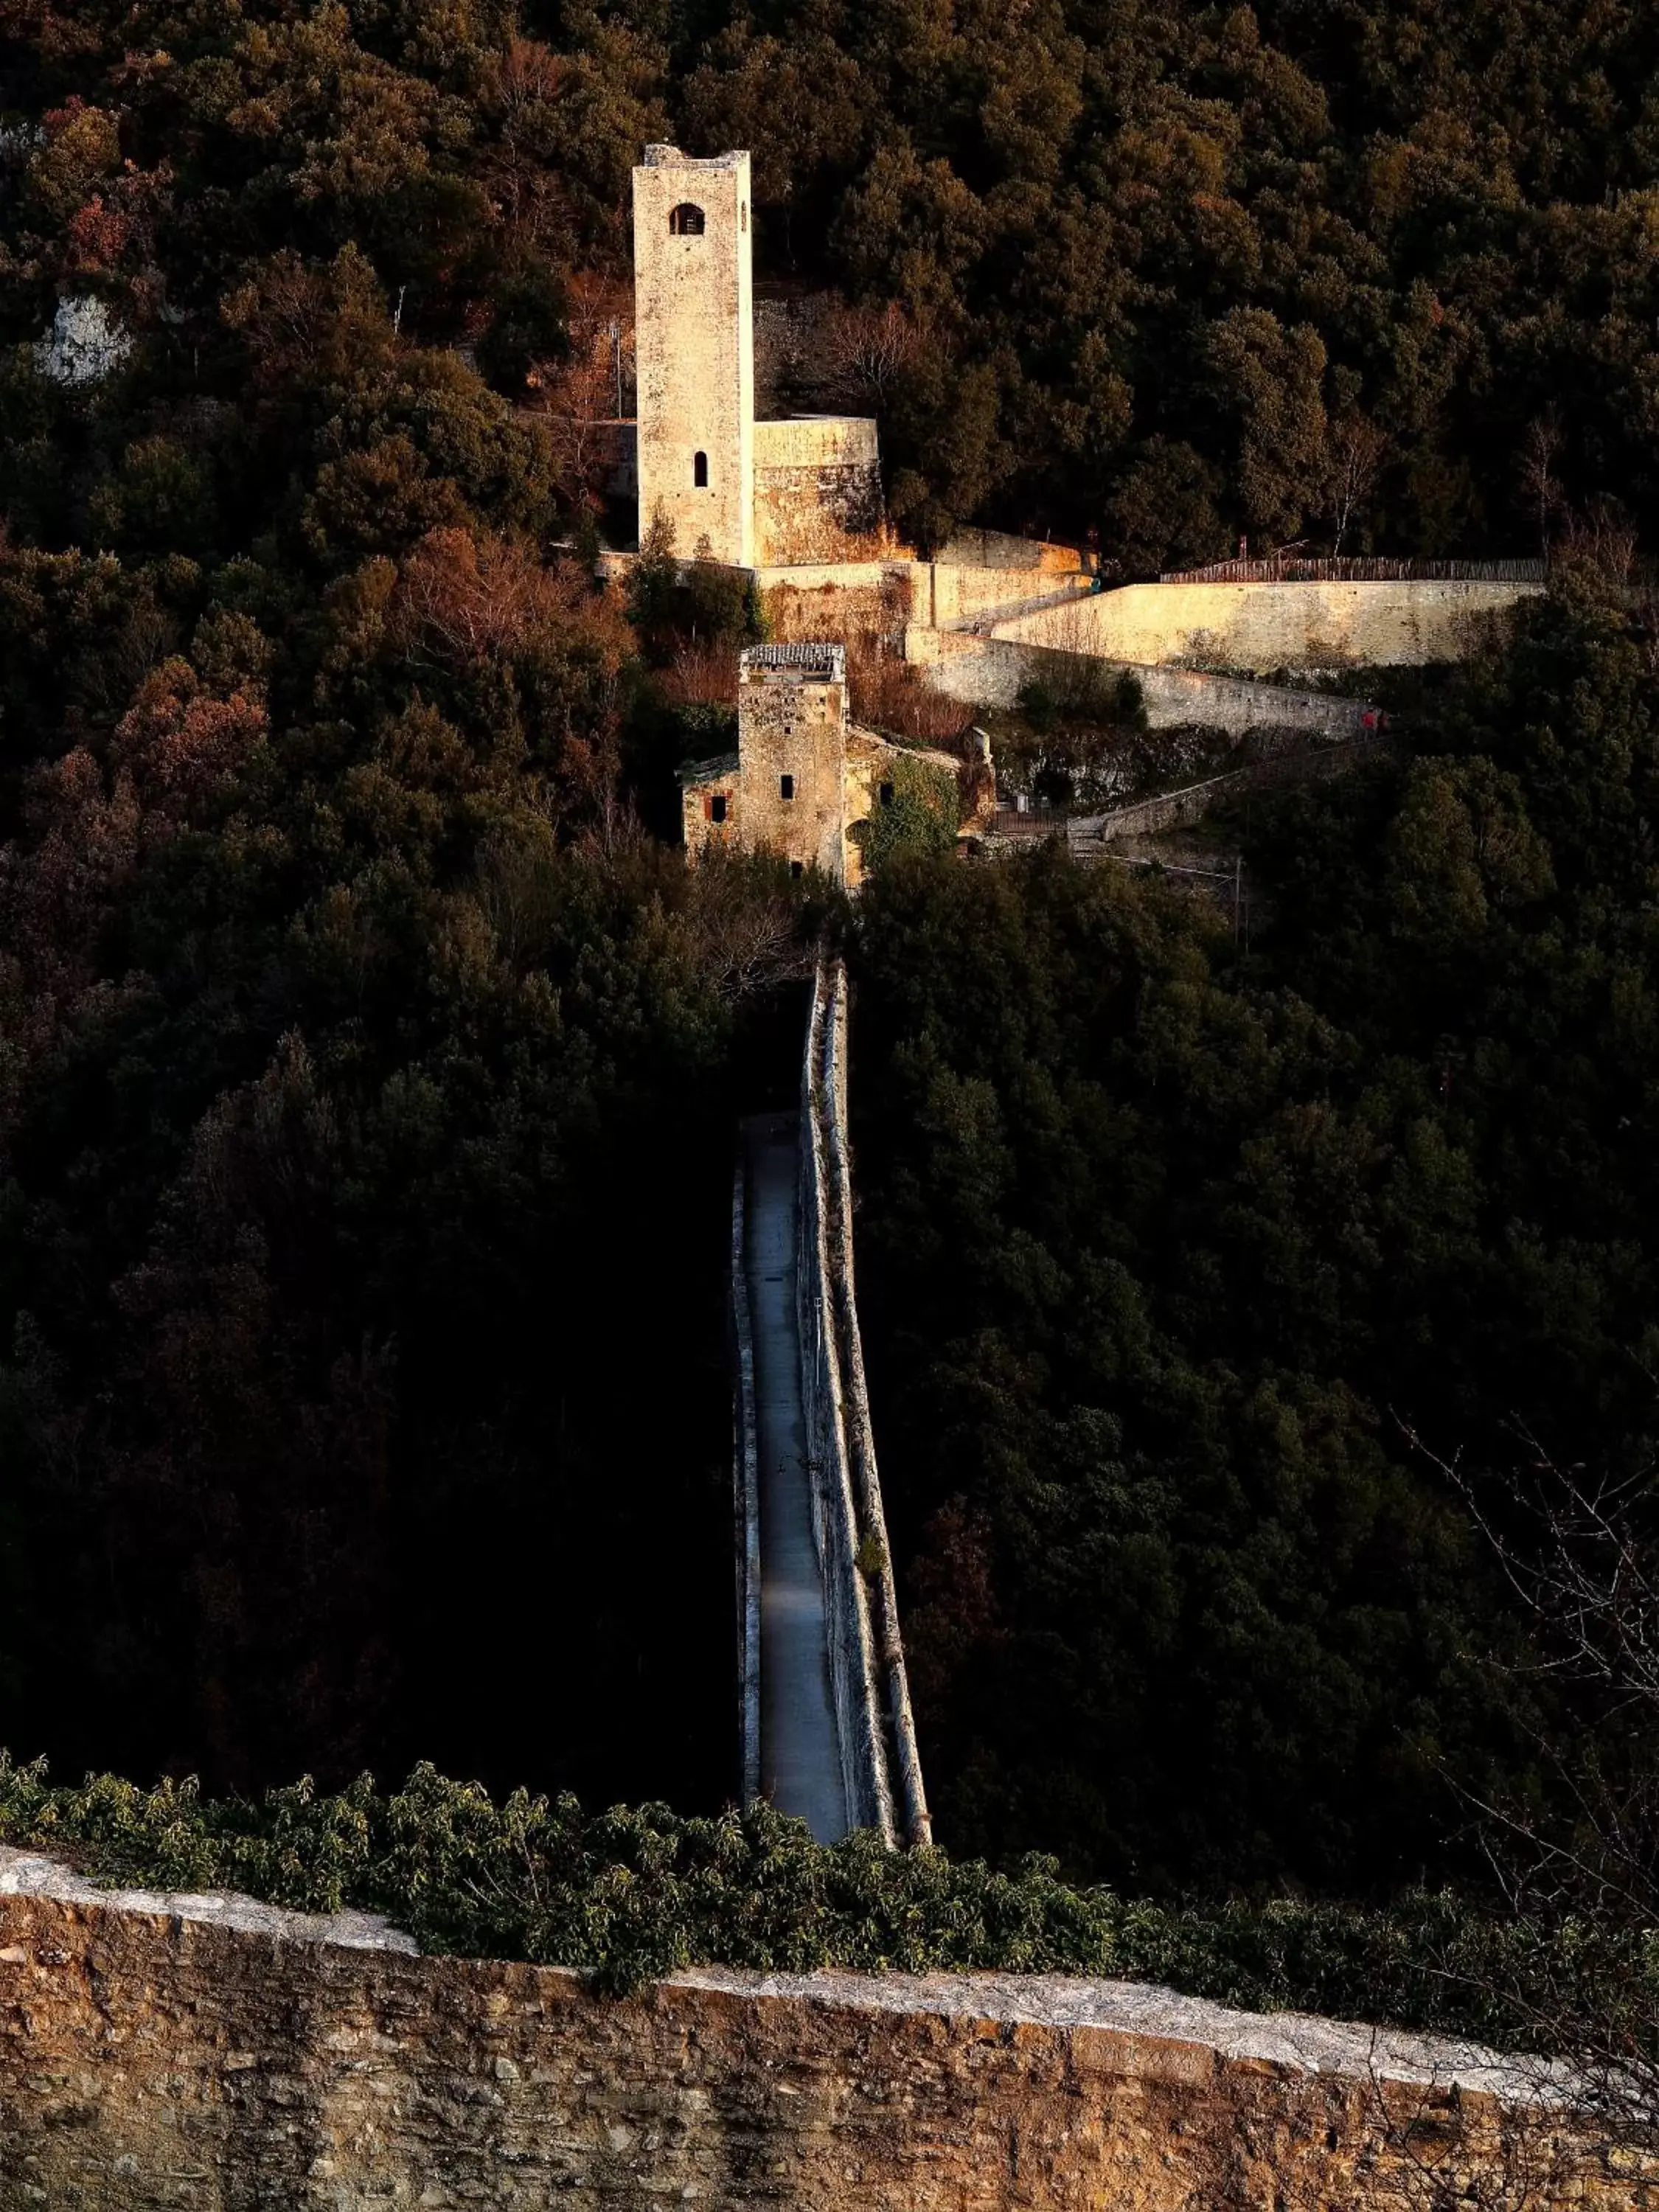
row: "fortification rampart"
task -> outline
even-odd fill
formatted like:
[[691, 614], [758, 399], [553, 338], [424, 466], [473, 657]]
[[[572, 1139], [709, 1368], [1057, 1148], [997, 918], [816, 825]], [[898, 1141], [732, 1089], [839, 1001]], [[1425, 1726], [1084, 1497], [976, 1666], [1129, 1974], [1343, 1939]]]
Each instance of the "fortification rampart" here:
[[[953, 626], [979, 622], [988, 630], [994, 618], [1035, 602], [1085, 600], [1088, 586], [1080, 572], [1048, 565], [1012, 566], [1006, 558], [985, 567], [965, 562], [829, 558], [817, 561], [774, 561], [757, 571], [757, 581], [766, 595], [775, 634], [850, 640], [861, 635], [881, 635], [896, 640], [908, 629], [918, 634], [949, 635]], [[757, 435], [774, 426], [757, 425]]]
[[1179, 668], [1104, 659], [1004, 639], [907, 632], [906, 657], [921, 660], [923, 684], [941, 695], [975, 706], [1012, 708], [1027, 684], [1042, 684], [1061, 704], [1079, 702], [1105, 678], [1127, 673], [1139, 684], [1149, 725], [1154, 729], [1201, 726], [1242, 738], [1259, 729], [1291, 730], [1328, 739], [1360, 732], [1373, 710], [1364, 702], [1337, 696]]
[[786, 1976], [694, 1970], [622, 2001], [595, 1996], [559, 1968], [416, 1956], [407, 1939], [362, 1918], [324, 1922], [224, 1898], [105, 1893], [46, 1863], [0, 1851], [0, 2212], [82, 2205], [108, 2212], [338, 2212], [374, 2203], [602, 2212], [790, 2206], [796, 2212], [1064, 2212], [1107, 2205], [1120, 2212], [1417, 2212], [1442, 2201], [1559, 2212], [1656, 2212], [1659, 2160], [1610, 2146], [1528, 2100], [1528, 2081], [1472, 2050], [1290, 2015], [1254, 2016], [1138, 1985], [1047, 1978]]
[[1528, 581], [1395, 581], [1162, 584], [1130, 586], [998, 623], [994, 635], [1112, 659], [1146, 664], [1176, 663], [1259, 673], [1312, 666], [1419, 665], [1463, 658], [1481, 623], [1543, 588]]
[[851, 562], [880, 556], [884, 514], [876, 425], [872, 420], [824, 415], [754, 423], [755, 557], [763, 568], [781, 563]]
[[815, 1527], [826, 1592], [831, 1673], [848, 1798], [855, 1825], [877, 1828], [890, 1842], [927, 1843], [932, 1835], [917, 1751], [865, 1377], [853, 1273], [851, 1194], [846, 1120], [847, 979], [842, 962], [821, 960], [817, 969], [802, 1084], [799, 1328], [806, 1423], [817, 1508]]

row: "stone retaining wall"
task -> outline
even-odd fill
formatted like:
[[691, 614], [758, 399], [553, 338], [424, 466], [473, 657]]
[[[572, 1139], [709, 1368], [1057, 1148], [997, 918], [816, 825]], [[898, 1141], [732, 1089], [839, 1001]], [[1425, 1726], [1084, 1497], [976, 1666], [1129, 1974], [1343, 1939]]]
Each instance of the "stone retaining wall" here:
[[1244, 2014], [1151, 1988], [1044, 1977], [787, 1977], [696, 1970], [623, 2001], [595, 1996], [561, 1969], [414, 1956], [407, 1938], [361, 1917], [324, 1922], [227, 1899], [104, 1893], [44, 1862], [0, 1850], [0, 2212], [368, 2212], [389, 2206], [581, 2212], [1425, 2212], [1452, 2202], [1510, 2212], [1659, 2212], [1659, 2159], [1610, 2144], [1535, 2101], [1533, 2083], [1471, 2050], [1298, 2017]]
[[908, 632], [906, 657], [931, 645], [947, 647], [941, 655], [923, 659], [921, 680], [927, 689], [975, 706], [1012, 708], [1026, 684], [1041, 682], [1062, 702], [1078, 692], [1081, 684], [1097, 684], [1100, 675], [1131, 674], [1139, 684], [1150, 726], [1155, 729], [1201, 726], [1242, 738], [1258, 729], [1292, 730], [1331, 739], [1359, 731], [1370, 709], [1364, 702], [1324, 693], [1182, 669], [1109, 659], [997, 638], [981, 639]]
[[1483, 623], [1543, 589], [1533, 582], [1409, 581], [1392, 582], [1221, 583], [1136, 585], [1102, 592], [1069, 605], [1031, 613], [996, 626], [996, 635], [1108, 659], [1152, 664], [1172, 662], [1249, 672], [1340, 665], [1418, 665], [1464, 658]]

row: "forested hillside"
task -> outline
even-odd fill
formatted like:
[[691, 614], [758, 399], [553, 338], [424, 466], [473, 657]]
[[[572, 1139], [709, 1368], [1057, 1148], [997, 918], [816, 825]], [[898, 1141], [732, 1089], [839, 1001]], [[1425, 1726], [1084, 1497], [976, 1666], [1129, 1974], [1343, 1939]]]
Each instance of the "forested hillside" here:
[[[1623, 579], [1659, 496], [1659, 17], [1634, 0], [1563, 12], [1535, 0], [1290, 0], [1255, 12], [1142, 0], [538, 7], [501, 0], [0, 0], [0, 1742], [139, 1773], [198, 1769], [218, 1788], [433, 1759], [484, 1779], [715, 1806], [732, 1787], [725, 1239], [732, 1121], [788, 1077], [799, 1020], [787, 981], [823, 911], [765, 864], [684, 874], [668, 772], [721, 718], [682, 668], [684, 636], [728, 657], [755, 611], [706, 574], [685, 593], [648, 572], [629, 603], [592, 582], [599, 506], [586, 416], [613, 406], [606, 326], [628, 314], [628, 173], [647, 140], [754, 149], [760, 273], [836, 291], [847, 402], [878, 412], [893, 515], [923, 545], [963, 519], [1098, 538], [1125, 576], [1254, 544], [1467, 555], [1566, 540]], [[942, 1835], [1137, 1881], [1384, 1885], [1445, 1862], [1443, 1754], [1473, 1777], [1528, 1771], [1470, 1656], [1516, 1634], [1451, 1496], [1402, 1435], [1492, 1460], [1513, 1412], [1570, 1457], [1639, 1458], [1652, 1358], [1653, 775], [1643, 628], [1619, 589], [1557, 601], [1419, 723], [1417, 759], [1258, 819], [1252, 856], [1278, 918], [1245, 957], [1192, 907], [1054, 863], [979, 872], [893, 858], [859, 923], [860, 1174], [878, 1419]]]
[[999, 1856], [1039, 1845], [1115, 1880], [1392, 1884], [1463, 1860], [1448, 1844], [1476, 1801], [1524, 1803], [1553, 1780], [1543, 1747], [1619, 1709], [1611, 1674], [1561, 1667], [1507, 1682], [1488, 1660], [1528, 1659], [1508, 1584], [1437, 1458], [1479, 1483], [1551, 1462], [1650, 1490], [1659, 1325], [1655, 1105], [1659, 1097], [1659, 771], [1652, 639], [1569, 585], [1418, 721], [1413, 757], [1259, 809], [1249, 852], [1273, 920], [1243, 948], [1224, 918], [1119, 871], [1080, 868], [1055, 849], [1021, 867], [892, 869], [865, 897], [860, 945], [861, 1287], [923, 1753], [942, 1832]]
[[[628, 173], [648, 139], [753, 149], [760, 275], [835, 284], [884, 331], [847, 333], [848, 396], [880, 407], [896, 517], [925, 541], [965, 515], [1064, 533], [1094, 528], [1128, 574], [1232, 550], [1236, 534], [1431, 554], [1535, 550], [1561, 500], [1615, 492], [1646, 522], [1657, 491], [1659, 23], [1638, 0], [1564, 9], [1534, 0], [1280, 0], [1256, 9], [1130, 0], [894, 0], [876, 9], [842, 0], [644, 0], [538, 7], [531, 0], [5, 1], [5, 337], [37, 340], [65, 290], [106, 300], [138, 343], [134, 383], [92, 423], [13, 360], [5, 382], [6, 506], [24, 534], [129, 552], [226, 556], [284, 516], [315, 560], [346, 566], [445, 519], [444, 480], [459, 462], [409, 416], [326, 416], [340, 451], [262, 450], [251, 404], [285, 377], [348, 378], [395, 305], [406, 348], [468, 343], [500, 392], [595, 402], [590, 339], [629, 275]], [[535, 490], [500, 456], [490, 512], [498, 526], [532, 522]], [[346, 327], [324, 347], [301, 269], [339, 306]], [[580, 499], [582, 456], [563, 439], [565, 499]]]

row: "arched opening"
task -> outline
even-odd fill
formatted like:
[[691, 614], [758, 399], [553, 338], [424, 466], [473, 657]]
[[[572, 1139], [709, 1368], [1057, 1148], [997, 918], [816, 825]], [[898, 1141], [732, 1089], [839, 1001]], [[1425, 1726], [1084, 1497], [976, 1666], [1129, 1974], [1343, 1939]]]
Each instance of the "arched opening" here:
[[740, 204], [740, 230], [746, 234], [748, 212], [746, 199]]
[[708, 482], [708, 458], [705, 452], [698, 451], [694, 454], [694, 484], [696, 488], [707, 488]]
[[675, 206], [670, 212], [668, 226], [672, 235], [702, 235], [705, 229], [705, 212], [695, 204], [683, 203]]

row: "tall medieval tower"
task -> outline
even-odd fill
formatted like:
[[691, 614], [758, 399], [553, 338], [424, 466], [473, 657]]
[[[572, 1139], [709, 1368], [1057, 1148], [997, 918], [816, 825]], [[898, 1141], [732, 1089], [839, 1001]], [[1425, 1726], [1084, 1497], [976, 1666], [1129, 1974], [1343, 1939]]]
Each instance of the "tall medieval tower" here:
[[704, 539], [714, 560], [746, 568], [754, 565], [754, 395], [749, 154], [737, 151], [704, 161], [685, 156], [672, 146], [650, 145], [633, 176], [639, 507], [641, 536], [659, 509], [672, 527], [676, 551], [690, 558]]

